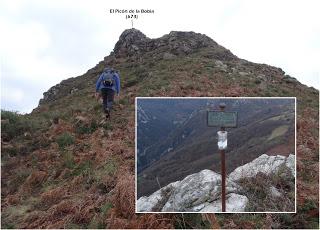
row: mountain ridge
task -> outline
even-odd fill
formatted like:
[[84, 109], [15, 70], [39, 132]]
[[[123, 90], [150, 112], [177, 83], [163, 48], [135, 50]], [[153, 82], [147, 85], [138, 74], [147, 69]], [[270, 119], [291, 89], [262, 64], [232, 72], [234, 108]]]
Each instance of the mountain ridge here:
[[[176, 57], [165, 51], [168, 51], [178, 52], [177, 55], [188, 55], [198, 51], [201, 47], [197, 46], [197, 44], [202, 42], [202, 38], [205, 38], [204, 47], [210, 47], [207, 43], [212, 44], [212, 48], [213, 52], [206, 53], [205, 57], [216, 59], [220, 61], [216, 65], [223, 71], [225, 71], [225, 64], [221, 62], [224, 61], [236, 59], [244, 66], [249, 65], [258, 65], [263, 72], [267, 69], [271, 70], [271, 76], [258, 75], [257, 78], [261, 81], [270, 81], [273, 75], [275, 76], [282, 75], [281, 80], [288, 84], [301, 84], [296, 79], [285, 74], [285, 73], [282, 69], [263, 64], [256, 64], [239, 58], [231, 53], [230, 51], [219, 45], [213, 40], [205, 35], [192, 32], [181, 32], [173, 31], [168, 34], [156, 39], [150, 39], [140, 31], [136, 29], [126, 29], [120, 36], [118, 41], [115, 46], [114, 50], [107, 56], [94, 67], [89, 70], [84, 74], [77, 77], [83, 77], [87, 75], [92, 77], [102, 71], [104, 65], [111, 65], [116, 64], [116, 59], [119, 58], [129, 57], [130, 62], [137, 55], [142, 55], [145, 53], [141, 53], [140, 49], [146, 53], [148, 53], [153, 50], [158, 50], [160, 46], [168, 47], [167, 50], [161, 50], [160, 54], [152, 54], [154, 59], [158, 60], [161, 59], [166, 59], [170, 60], [176, 58]], [[65, 96], [74, 92], [75, 91], [84, 87], [82, 82], [75, 84], [74, 78], [69, 78], [54, 86], [44, 93], [44, 98], [40, 100], [39, 105], [53, 100], [58, 97]], [[181, 36], [174, 36], [180, 33], [187, 35], [195, 40], [199, 38], [198, 43], [192, 40], [186, 43], [183, 43], [183, 38], [181, 42]], [[308, 87], [311, 92], [316, 93], [316, 89], [312, 87]], [[149, 40], [152, 44], [149, 49], [147, 49]], [[239, 71], [238, 73], [245, 75], [249, 73]], [[171, 45], [170, 41], [171, 35], [174, 38]], [[60, 96], [56, 95], [62, 92], [65, 92]], [[193, 35], [197, 35], [194, 38]], [[232, 71], [236, 71], [233, 68]]]

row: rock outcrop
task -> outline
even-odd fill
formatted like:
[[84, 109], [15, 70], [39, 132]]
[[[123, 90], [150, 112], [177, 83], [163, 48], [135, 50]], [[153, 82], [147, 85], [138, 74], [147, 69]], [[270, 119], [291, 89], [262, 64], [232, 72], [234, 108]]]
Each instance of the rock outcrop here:
[[[159, 211], [159, 207], [164, 212], [178, 212], [176, 211], [195, 212], [205, 210], [208, 212], [221, 211], [221, 194], [220, 190], [221, 184], [221, 175], [210, 170], [206, 169], [198, 173], [192, 174], [188, 176], [181, 181], [174, 182], [160, 189], [148, 197], [144, 196], [137, 201], [138, 211], [144, 212], [145, 211]], [[227, 182], [227, 202], [230, 202], [236, 198], [239, 202], [229, 206], [230, 210], [243, 211], [248, 199], [244, 196], [233, 193], [241, 189], [240, 186], [229, 180]]]
[[[226, 212], [244, 212], [249, 200], [248, 199], [246, 196], [237, 194], [235, 193], [231, 193], [226, 195]], [[211, 203], [207, 203], [203, 204], [203, 208], [198, 211], [205, 213], [210, 212], [220, 212], [222, 211], [221, 206], [221, 199], [217, 200], [216, 200]]]
[[275, 156], [269, 156], [265, 154], [262, 155], [251, 162], [248, 163], [235, 169], [232, 173], [230, 173], [228, 178], [233, 181], [236, 181], [242, 178], [244, 178], [255, 177], [258, 173], [262, 173], [268, 175], [272, 173], [276, 173], [280, 171], [279, 170], [285, 166], [289, 169], [292, 176], [294, 176], [295, 168], [295, 156], [291, 154], [287, 157], [279, 155]]
[[[180, 210], [181, 211], [198, 211], [206, 207], [206, 205], [201, 205], [205, 203], [210, 203], [215, 200], [218, 200], [221, 196], [220, 190], [221, 184], [221, 175], [210, 170], [205, 169], [200, 172], [190, 175], [178, 183], [175, 184], [174, 190], [172, 190], [171, 195], [162, 209], [162, 210], [167, 212]], [[238, 189], [236, 184], [228, 180], [227, 189], [228, 193], [234, 192]]]
[[121, 35], [119, 39], [114, 48], [114, 53], [118, 56], [128, 55], [139, 54], [141, 50], [145, 50], [146, 46], [145, 45], [150, 39], [147, 38], [143, 33], [136, 29], [126, 29]]
[[79, 82], [74, 78], [70, 78], [60, 82], [60, 83], [53, 86], [46, 92], [43, 93], [43, 98], [39, 100], [39, 105], [45, 104], [56, 100], [60, 98], [64, 97], [68, 95], [73, 94], [82, 89], [87, 85], [91, 82], [84, 81], [80, 82]]
[[115, 57], [121, 57], [140, 56], [146, 53], [155, 59], [172, 59], [180, 55], [187, 55], [195, 52], [202, 48], [212, 48], [212, 55], [222, 60], [231, 60], [237, 58], [230, 51], [219, 45], [212, 39], [205, 35], [193, 32], [185, 32], [173, 31], [159, 38], [153, 39], [146, 37], [143, 33], [136, 29], [126, 29], [121, 35], [118, 42], [116, 44], [114, 49], [114, 53]]
[[[144, 196], [140, 197], [137, 202], [137, 212], [144, 212], [156, 211], [169, 212], [221, 212], [221, 175], [208, 169], [206, 169], [197, 173], [189, 175], [182, 180], [171, 183], [157, 191], [148, 197]], [[246, 210], [246, 207], [249, 201], [247, 197], [242, 194], [242, 187], [236, 183], [238, 179], [245, 178], [255, 177], [258, 173], [263, 173], [267, 175], [280, 172], [280, 169], [284, 169], [284, 171], [289, 171], [290, 176], [295, 177], [294, 156], [293, 154], [288, 157], [278, 155], [276, 156], [269, 156], [264, 154], [251, 162], [237, 168], [228, 176], [226, 189], [227, 193], [226, 202], [227, 212], [242, 212]], [[279, 196], [279, 194], [274, 187], [273, 190], [274, 196]], [[283, 176], [287, 176], [288, 174], [283, 174]]]

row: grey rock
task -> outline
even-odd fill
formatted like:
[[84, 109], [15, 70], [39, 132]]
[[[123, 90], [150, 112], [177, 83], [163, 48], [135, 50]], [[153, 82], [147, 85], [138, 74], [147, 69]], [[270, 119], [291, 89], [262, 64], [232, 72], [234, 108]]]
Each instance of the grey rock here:
[[239, 72], [240, 77], [241, 76], [245, 76], [249, 75], [249, 73], [241, 71], [242, 72]]
[[155, 192], [151, 195], [147, 197], [148, 196], [143, 196], [138, 199], [137, 202], [137, 211], [140, 212], [149, 212], [154, 211], [154, 209], [162, 203], [166, 203], [168, 198], [165, 194], [170, 193], [179, 185], [180, 181], [178, 181], [176, 182], [170, 183], [170, 184], [162, 188]]
[[286, 166], [290, 171], [292, 176], [294, 176], [295, 167], [294, 166], [294, 155], [290, 154], [289, 157], [281, 156], [282, 155], [273, 156], [269, 156], [265, 154], [262, 155], [251, 162], [248, 163], [235, 169], [234, 171], [229, 174], [228, 178], [233, 181], [236, 181], [242, 178], [247, 178], [254, 177], [260, 172], [265, 174], [268, 175], [272, 173], [276, 173], [284, 166]]
[[70, 94], [72, 94], [78, 91], [80, 89], [73, 87], [70, 92]]
[[291, 154], [287, 157], [285, 164], [287, 167], [288, 169], [289, 167], [292, 176], [295, 177], [295, 155]]
[[262, 81], [266, 81], [266, 76], [264, 74], [260, 74], [257, 76], [257, 80], [258, 79]]
[[194, 206], [198, 205], [205, 202], [209, 200], [217, 199], [218, 197], [219, 183], [221, 183], [221, 176], [213, 171], [207, 170], [202, 170], [201, 172], [194, 174], [188, 176], [179, 183], [179, 185], [173, 192], [167, 203], [163, 207], [162, 211], [188, 211]]
[[216, 60], [215, 62], [215, 66], [220, 69], [226, 72], [228, 67], [228, 66], [221, 61], [220, 60]]
[[[206, 169], [197, 173], [189, 175], [182, 180], [170, 184], [157, 191], [148, 197], [141, 197], [137, 202], [137, 210], [142, 212], [147, 211], [147, 212], [155, 210], [165, 212], [217, 212], [221, 211], [221, 175], [210, 170]], [[243, 178], [254, 177], [259, 173], [263, 173], [267, 175], [279, 172], [285, 176], [290, 178], [295, 176], [295, 156], [291, 154], [287, 157], [278, 155], [276, 156], [269, 156], [264, 154], [250, 162], [237, 168], [228, 176], [226, 185], [227, 199], [226, 204], [228, 212], [239, 212], [244, 211], [248, 202], [248, 198], [246, 196], [242, 195], [243, 191], [241, 186], [237, 184], [237, 180]], [[271, 187], [270, 190], [271, 195], [276, 197], [282, 195], [275, 187]]]
[[288, 75], [284, 75], [283, 79], [285, 82], [291, 84], [289, 83], [294, 84], [295, 84], [299, 83], [296, 78], [294, 78]]
[[[194, 207], [206, 202], [210, 202], [214, 200], [220, 199], [221, 195], [221, 175], [210, 170], [202, 170], [201, 172], [197, 173], [187, 176], [184, 180], [180, 181], [179, 185], [174, 190], [172, 194], [163, 208], [162, 211], [168, 212], [177, 211], [193, 211]], [[227, 193], [236, 192], [240, 187], [240, 186], [231, 181], [227, 181], [226, 189]]]
[[271, 196], [276, 197], [281, 197], [282, 195], [278, 190], [278, 189], [273, 186], [272, 185], [269, 189], [269, 191], [271, 195]]
[[[142, 212], [149, 212], [161, 208], [160, 210], [164, 212], [189, 211], [199, 210], [205, 207], [203, 204], [207, 203], [211, 203], [212, 201], [221, 199], [221, 175], [210, 170], [202, 170], [201, 172], [189, 175], [181, 181], [174, 182], [166, 186], [155, 192], [151, 195], [147, 197], [145, 196], [139, 198], [137, 202], [137, 211]], [[233, 193], [242, 190], [240, 186], [233, 182], [228, 180], [226, 187], [227, 193]]]
[[166, 60], [171, 60], [177, 57], [176, 56], [176, 55], [166, 52], [163, 54], [163, 59]]
[[[234, 193], [230, 193], [232, 194], [227, 195], [226, 200], [226, 212], [244, 212], [247, 205], [249, 201], [247, 197], [243, 195], [241, 195]], [[198, 211], [201, 212], [205, 212], [203, 213], [214, 212], [222, 212], [221, 199], [220, 199], [210, 203], [208, 203], [203, 206], [206, 206]]]
[[139, 47], [135, 45], [131, 45], [132, 50], [137, 51], [139, 50]]

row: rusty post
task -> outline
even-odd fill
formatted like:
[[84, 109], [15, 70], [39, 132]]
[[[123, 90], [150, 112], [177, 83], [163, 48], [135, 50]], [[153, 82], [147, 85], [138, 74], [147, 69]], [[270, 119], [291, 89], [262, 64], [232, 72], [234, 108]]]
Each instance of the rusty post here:
[[[226, 210], [226, 175], [225, 158], [225, 150], [220, 150], [221, 160], [221, 177], [222, 175], [221, 184], [221, 196], [222, 208], [222, 212], [225, 212]], [[224, 111], [226, 104], [224, 103], [220, 103], [219, 108], [220, 106], [220, 111]], [[220, 129], [221, 131], [225, 131], [225, 127], [221, 127]]]

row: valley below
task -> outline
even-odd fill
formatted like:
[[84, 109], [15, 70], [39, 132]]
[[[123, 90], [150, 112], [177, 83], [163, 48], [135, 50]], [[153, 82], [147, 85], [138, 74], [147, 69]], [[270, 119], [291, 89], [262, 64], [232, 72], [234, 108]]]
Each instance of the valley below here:
[[[161, 118], [157, 118], [158, 127], [150, 124], [150, 130], [144, 127], [155, 121], [151, 121], [148, 123], [138, 123], [138, 149], [140, 146], [140, 136], [147, 135], [145, 136], [158, 135], [158, 141], [147, 147], [140, 154], [140, 148], [138, 151], [138, 160], [137, 164], [138, 174], [137, 184], [138, 196], [147, 195], [172, 182], [183, 179], [187, 175], [198, 172], [204, 169], [210, 169], [220, 173], [220, 156], [217, 144], [217, 132], [220, 128], [210, 127], [207, 126], [207, 111], [214, 109], [218, 110], [218, 104], [222, 101], [226, 102], [228, 111], [238, 111], [238, 127], [234, 128], [227, 128], [228, 134], [228, 148], [226, 151], [226, 164], [227, 172], [233, 171], [234, 169], [251, 161], [262, 154], [277, 155], [287, 156], [295, 153], [295, 143], [294, 139], [295, 133], [295, 106], [294, 99], [190, 99], [162, 99], [164, 102], [154, 101], [151, 111], [165, 117], [172, 117], [171, 123], [174, 123], [175, 117], [186, 117], [179, 125], [173, 126], [171, 132], [163, 134], [156, 131], [163, 129], [164, 125], [161, 125]], [[166, 103], [171, 100], [175, 101], [167, 105], [167, 112], [159, 112], [156, 105]], [[185, 110], [180, 110], [184, 103], [185, 107], [194, 108], [189, 111]], [[148, 105], [144, 111], [144, 114], [149, 114]], [[143, 126], [144, 130], [140, 130], [140, 125]], [[152, 99], [145, 99], [151, 103]], [[176, 104], [180, 104], [177, 109]]]

